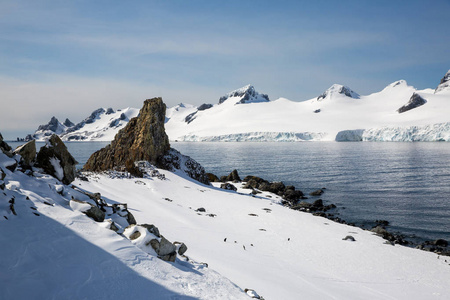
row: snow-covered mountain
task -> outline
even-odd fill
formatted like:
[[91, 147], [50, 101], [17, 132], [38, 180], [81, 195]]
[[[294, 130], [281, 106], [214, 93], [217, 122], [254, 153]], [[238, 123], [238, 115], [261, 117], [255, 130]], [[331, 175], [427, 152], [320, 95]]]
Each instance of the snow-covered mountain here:
[[[299, 102], [281, 98], [271, 101], [268, 95], [258, 93], [251, 84], [226, 94], [215, 101], [197, 106], [182, 103], [167, 109], [165, 127], [170, 140], [175, 141], [344, 141], [352, 140], [365, 141], [450, 141], [450, 69], [435, 89], [418, 90], [401, 80], [394, 82], [379, 92], [368, 95], [360, 95], [347, 86], [335, 84], [315, 98]], [[50, 134], [54, 132], [60, 135], [63, 140], [80, 141], [110, 141], [129, 119], [137, 115], [138, 109], [129, 108], [115, 112], [111, 109], [99, 109], [84, 121], [72, 126], [59, 123], [55, 127], [55, 119], [46, 125], [49, 129], [42, 130], [41, 125], [34, 135], [27, 137], [43, 140]]]
[[211, 106], [206, 110], [200, 110], [193, 106], [185, 104], [168, 110], [166, 126], [166, 130], [171, 140], [184, 141], [316, 141], [320, 140], [359, 141], [450, 141], [450, 89], [449, 85], [450, 73], [446, 73], [437, 89], [417, 90], [402, 80], [394, 82], [379, 92], [368, 95], [360, 95], [348, 87], [336, 84], [317, 97], [306, 101], [297, 102], [282, 98], [271, 101], [264, 95], [264, 101], [242, 101], [245, 97], [242, 91], [249, 90], [258, 95], [252, 86], [247, 86], [219, 99], [219, 103]]
[[126, 108], [115, 111], [111, 108], [99, 108], [93, 112], [84, 120], [74, 125], [68, 118], [62, 125], [56, 117], [52, 117], [48, 124], [39, 126], [37, 131], [33, 134], [28, 135], [25, 139], [27, 141], [34, 139], [40, 141], [44, 141], [53, 134], [59, 135], [62, 140], [67, 141], [111, 141], [119, 130], [127, 124], [130, 119], [136, 116], [139, 112], [139, 110], [134, 108]]

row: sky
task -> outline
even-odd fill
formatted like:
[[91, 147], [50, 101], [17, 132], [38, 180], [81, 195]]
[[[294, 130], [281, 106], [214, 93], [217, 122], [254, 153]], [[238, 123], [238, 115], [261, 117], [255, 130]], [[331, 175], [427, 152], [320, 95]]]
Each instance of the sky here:
[[283, 97], [295, 101], [303, 101], [318, 96], [334, 83], [346, 85], [361, 95], [367, 95], [379, 91], [392, 82], [402, 79], [418, 89], [435, 88], [450, 66], [450, 28], [449, 24], [450, 0], [420, 1], [323, 1], [233, 1], [161, 1], [141, 0], [129, 1], [101, 0], [47, 1], [43, 0], [17, 1], [0, 0], [0, 131], [5, 139], [14, 139], [35, 131], [38, 125], [47, 123], [53, 115], [62, 121], [68, 118], [75, 123], [79, 122], [100, 106], [118, 109], [128, 107], [140, 108], [145, 99], [161, 96], [168, 107], [182, 102], [198, 105], [204, 103], [217, 103], [221, 95], [251, 83], [257, 91], [268, 94], [271, 100]]

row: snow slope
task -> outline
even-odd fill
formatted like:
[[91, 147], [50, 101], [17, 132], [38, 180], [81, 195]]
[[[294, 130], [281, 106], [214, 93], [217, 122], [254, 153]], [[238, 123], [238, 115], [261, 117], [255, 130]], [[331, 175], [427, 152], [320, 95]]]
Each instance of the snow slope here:
[[[190, 255], [197, 260], [203, 261], [242, 288], [251, 288], [266, 299], [448, 299], [450, 295], [450, 259], [435, 254], [401, 246], [388, 244], [381, 238], [361, 229], [332, 222], [324, 218], [292, 210], [279, 205], [279, 197], [264, 193], [257, 197], [249, 195], [250, 190], [239, 189], [237, 193], [203, 185], [166, 171], [158, 170], [166, 175], [167, 180], [162, 181], [143, 179], [115, 179], [102, 175], [88, 182], [75, 181], [75, 184], [90, 191], [98, 191], [112, 202], [125, 200], [134, 208], [133, 214], [139, 218], [147, 218], [159, 225], [169, 239], [175, 240], [177, 236], [182, 236], [189, 248]], [[356, 238], [355, 242], [343, 240], [348, 234]], [[197, 208], [204, 208], [206, 212], [199, 212]]]
[[[86, 196], [68, 186], [64, 186], [55, 178], [35, 172], [33, 177], [18, 171], [12, 173], [4, 167], [16, 162], [0, 152], [0, 166], [7, 176], [0, 182], [5, 184], [4, 190], [0, 190], [0, 291], [0, 299], [200, 299], [248, 299], [247, 295], [238, 287], [220, 274], [195, 261], [187, 262], [180, 258], [174, 263], [165, 262], [145, 252], [124, 237], [107, 228], [110, 224], [108, 221], [97, 223], [69, 205], [70, 198], [88, 200]], [[152, 223], [159, 226], [151, 216], [138, 216], [137, 223]], [[183, 235], [171, 231], [170, 236], [174, 240], [184, 240]], [[127, 181], [131, 191], [136, 186], [134, 181]], [[15, 216], [10, 208], [11, 198], [14, 203]], [[120, 203], [126, 201], [129, 197], [121, 198]], [[85, 183], [77, 182], [78, 186], [83, 187]], [[161, 232], [165, 234], [164, 228], [160, 227]]]
[[[430, 89], [418, 91], [404, 81], [400, 80], [391, 84], [380, 92], [365, 96], [361, 96], [347, 87], [340, 85], [334, 85], [317, 98], [302, 102], [296, 102], [283, 98], [268, 102], [240, 103], [241, 96], [229, 97], [227, 101], [195, 114], [196, 118], [189, 123], [185, 122], [185, 115], [194, 113], [196, 108], [186, 105], [187, 109], [173, 111], [169, 114], [165, 127], [171, 140], [188, 141], [297, 141], [320, 140], [335, 140], [340, 131], [365, 129], [365, 140], [382, 140], [374, 136], [384, 135], [379, 132], [385, 130], [396, 131], [398, 136], [404, 132], [402, 141], [411, 141], [407, 134], [411, 131], [411, 126], [432, 126], [439, 123], [443, 124], [442, 128], [445, 129], [444, 140], [449, 141], [448, 123], [450, 125], [450, 89], [444, 88], [437, 92]], [[426, 100], [425, 104], [400, 114], [398, 109], [408, 103], [415, 92]], [[433, 140], [434, 135], [427, 135], [421, 140]], [[390, 134], [384, 134], [386, 141]]]

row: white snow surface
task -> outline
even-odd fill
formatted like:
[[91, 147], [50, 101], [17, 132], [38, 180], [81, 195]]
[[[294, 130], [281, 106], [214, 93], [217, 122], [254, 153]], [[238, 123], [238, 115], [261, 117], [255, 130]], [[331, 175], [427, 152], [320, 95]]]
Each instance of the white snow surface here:
[[[322, 141], [336, 140], [337, 134], [342, 131], [362, 129], [369, 132], [375, 131], [387, 138], [391, 133], [384, 134], [379, 132], [387, 129], [390, 133], [394, 127], [398, 135], [413, 135], [410, 130], [416, 130], [414, 126], [435, 126], [435, 124], [444, 124], [440, 129], [447, 130], [440, 135], [448, 136], [450, 132], [446, 123], [450, 123], [450, 90], [442, 90], [436, 94], [433, 89], [417, 90], [411, 86], [407, 85], [406, 81], [400, 80], [389, 85], [382, 91], [365, 96], [361, 96], [342, 85], [334, 85], [323, 94], [323, 98], [315, 98], [301, 102], [297, 102], [282, 98], [270, 102], [250, 103], [243, 105], [234, 105], [239, 101], [239, 97], [229, 99], [220, 105], [216, 104], [212, 108], [197, 112], [193, 121], [189, 123], [185, 122], [185, 117], [197, 110], [191, 105], [185, 105], [185, 109], [173, 110], [169, 109], [165, 126], [168, 135], [171, 140], [186, 141]], [[420, 107], [398, 114], [397, 110], [408, 102], [415, 91], [428, 102]], [[424, 140], [434, 140], [434, 132], [429, 135], [419, 135]], [[348, 89], [351, 96], [338, 92], [343, 88]], [[295, 136], [306, 134], [310, 136], [306, 139]], [[258, 133], [256, 138], [254, 133]]]
[[[179, 256], [174, 264], [160, 260], [150, 251], [144, 252], [139, 239], [133, 242], [107, 228], [110, 221], [98, 223], [81, 213], [86, 207], [75, 206], [71, 198], [87, 201], [87, 196], [66, 185], [61, 196], [61, 183], [55, 178], [35, 172], [35, 177], [4, 169], [6, 188], [0, 192], [0, 258], [0, 299], [249, 299], [249, 294], [258, 294], [267, 299], [326, 299], [450, 299], [450, 267], [448, 258], [431, 253], [401, 246], [385, 244], [383, 239], [369, 232], [281, 206], [279, 197], [264, 192], [253, 198], [239, 183], [237, 193], [198, 183], [190, 179], [165, 170], [156, 170], [166, 176], [164, 180], [156, 177], [132, 178], [102, 174], [89, 175], [89, 182], [77, 180], [73, 183], [76, 188], [93, 193], [99, 192], [108, 203], [126, 203], [139, 224], [154, 224], [167, 240], [183, 242], [187, 245], [189, 262]], [[16, 217], [9, 208], [10, 198], [14, 198]], [[355, 242], [343, 240], [346, 235], [353, 235]], [[0, 162], [9, 159], [0, 153]], [[196, 212], [202, 206], [207, 212]]]

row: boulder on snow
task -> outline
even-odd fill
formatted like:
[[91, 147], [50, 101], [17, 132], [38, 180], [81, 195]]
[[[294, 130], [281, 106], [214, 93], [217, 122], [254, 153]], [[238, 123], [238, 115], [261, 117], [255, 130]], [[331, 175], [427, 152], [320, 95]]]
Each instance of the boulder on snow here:
[[26, 167], [31, 167], [32, 164], [36, 157], [36, 147], [35, 140], [31, 140], [33, 141], [28, 142], [25, 144], [16, 148], [14, 151], [15, 154], [17, 154], [21, 156], [21, 164]]
[[220, 188], [223, 189], [228, 190], [237, 191], [237, 188], [232, 184], [228, 183], [224, 183], [222, 184], [221, 184]]
[[71, 199], [69, 205], [70, 203], [70, 207], [74, 210], [77, 210], [85, 214], [92, 219], [97, 222], [103, 222], [105, 218], [105, 212], [104, 212], [96, 206], [88, 202], [75, 199]]
[[154, 239], [150, 240], [150, 242], [149, 242], [151, 246], [162, 260], [174, 262], [176, 258], [176, 250], [177, 250], [176, 246], [166, 239], [165, 237], [161, 236], [160, 240]]
[[226, 181], [239, 182], [241, 182], [241, 180], [238, 174], [238, 172], [236, 169], [234, 170], [226, 177]]
[[45, 173], [50, 175], [60, 180], [65, 184], [70, 184], [75, 178], [76, 166], [77, 162], [69, 152], [67, 148], [60, 138], [54, 133], [47, 142], [46, 145], [41, 148], [37, 155], [36, 160], [36, 165], [44, 170]]

